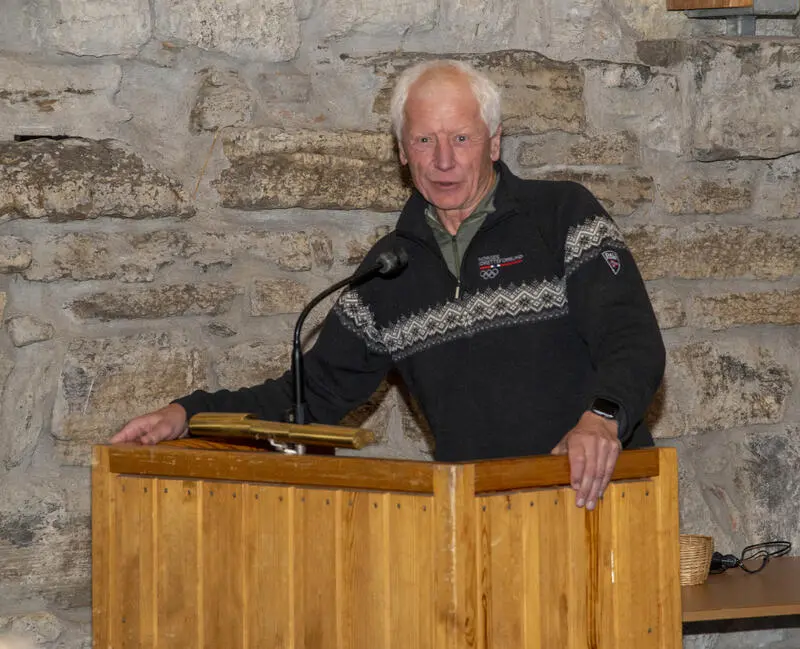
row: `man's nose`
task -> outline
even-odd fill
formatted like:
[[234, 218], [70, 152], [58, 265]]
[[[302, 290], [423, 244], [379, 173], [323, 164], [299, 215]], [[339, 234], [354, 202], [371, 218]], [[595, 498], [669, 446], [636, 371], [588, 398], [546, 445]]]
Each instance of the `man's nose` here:
[[434, 161], [437, 169], [444, 171], [451, 169], [454, 165], [454, 150], [451, 142], [447, 138], [437, 139], [437, 142], [435, 152], [435, 159]]

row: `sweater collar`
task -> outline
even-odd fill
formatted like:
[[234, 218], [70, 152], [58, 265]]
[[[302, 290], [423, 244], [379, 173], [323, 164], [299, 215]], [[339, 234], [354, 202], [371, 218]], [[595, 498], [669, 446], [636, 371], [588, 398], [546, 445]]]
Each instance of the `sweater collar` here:
[[[397, 222], [396, 231], [400, 234], [426, 240], [433, 240], [433, 234], [430, 227], [426, 221], [425, 210], [428, 204], [426, 200], [418, 190], [414, 188], [410, 197], [403, 209]], [[495, 164], [495, 171], [499, 178], [494, 196], [494, 211], [487, 215], [483, 227], [493, 222], [516, 207], [516, 185], [519, 180], [508, 168], [504, 162], [498, 160]]]

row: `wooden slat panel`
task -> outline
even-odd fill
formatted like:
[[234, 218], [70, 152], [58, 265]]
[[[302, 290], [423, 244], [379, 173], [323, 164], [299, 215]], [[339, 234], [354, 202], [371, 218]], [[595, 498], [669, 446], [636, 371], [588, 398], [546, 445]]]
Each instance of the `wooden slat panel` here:
[[546, 491], [539, 512], [540, 546], [540, 592], [546, 594], [542, 601], [541, 618], [542, 632], [541, 647], [564, 647], [570, 649], [585, 649], [587, 637], [587, 570], [585, 509], [576, 507], [574, 492], [568, 488]]
[[678, 649], [682, 648], [681, 599], [681, 590], [679, 581], [680, 565], [679, 533], [678, 474], [678, 461], [676, 448], [661, 448], [659, 456], [660, 465], [659, 476], [653, 479], [657, 501], [657, 540], [660, 622], [660, 649]]
[[485, 616], [485, 635], [487, 648], [525, 647], [524, 628], [526, 558], [523, 519], [523, 510], [519, 493], [514, 496], [495, 496], [479, 498], [479, 514], [482, 531], [481, 555], [482, 571], [491, 576], [490, 580], [483, 579], [489, 587], [484, 593], [486, 603]]
[[642, 649], [656, 649], [659, 645], [660, 624], [658, 606], [658, 590], [657, 561], [653, 561], [653, 552], [656, 547], [657, 505], [652, 483], [648, 481], [611, 484], [603, 500], [612, 505], [613, 515], [613, 596], [615, 608], [615, 641], [606, 645], [609, 649], [615, 646], [635, 646]]
[[[475, 463], [475, 494], [491, 492], [519, 490], [570, 485], [569, 461], [566, 456], [547, 456], [483, 461]], [[658, 475], [659, 468], [658, 459], [658, 449], [640, 449], [622, 452], [619, 456], [612, 479], [619, 480], [641, 479]]]
[[198, 484], [190, 481], [159, 479], [154, 481], [155, 489], [156, 550], [157, 623], [156, 636], [158, 649], [186, 649], [199, 648], [201, 644], [200, 626], [202, 614], [199, 595], [202, 589], [201, 574], [198, 568], [200, 518]]
[[120, 514], [116, 523], [116, 533], [113, 540], [115, 560], [114, 564], [115, 582], [112, 597], [113, 604], [110, 618], [112, 626], [112, 646], [122, 648], [149, 648], [154, 646], [155, 618], [155, 605], [153, 593], [155, 558], [153, 519], [152, 515], [154, 499], [153, 479], [116, 476], [112, 482], [117, 510]]
[[339, 560], [337, 601], [339, 622], [338, 645], [341, 649], [363, 649], [386, 646], [388, 599], [386, 590], [388, 585], [388, 495], [366, 492], [346, 492], [341, 495], [339, 506], [341, 544], [337, 555]]
[[429, 649], [433, 644], [433, 555], [432, 498], [421, 496], [407, 496], [393, 495], [389, 497], [388, 568], [390, 582], [390, 613], [387, 649]]
[[296, 628], [295, 647], [299, 649], [329, 649], [335, 645], [337, 633], [336, 570], [335, 562], [336, 552], [336, 492], [332, 490], [314, 489], [297, 489], [295, 493], [295, 523], [296, 533], [295, 576], [298, 586], [295, 591]]
[[[592, 522], [595, 533], [594, 537], [595, 547], [590, 550], [592, 557], [589, 569], [594, 576], [597, 600], [588, 602], [588, 606], [593, 608], [593, 621], [598, 639], [597, 646], [601, 649], [614, 649], [619, 646], [619, 623], [618, 608], [621, 604], [615, 600], [617, 584], [616, 567], [616, 554], [618, 545], [616, 537], [615, 519], [616, 515], [615, 502], [615, 483], [610, 483], [603, 497], [598, 503]], [[639, 546], [632, 551], [641, 551]]]
[[93, 647], [103, 648], [111, 646], [109, 631], [110, 618], [109, 599], [112, 591], [110, 581], [110, 566], [114, 558], [111, 554], [111, 541], [116, 535], [113, 521], [116, 513], [116, 507], [109, 485], [108, 447], [94, 447], [93, 452], [93, 464], [91, 480], [92, 514], [91, 518], [92, 536], [92, 624]]
[[711, 9], [722, 8], [732, 8], [753, 7], [753, 0], [667, 0], [667, 10]]
[[477, 553], [476, 508], [474, 496], [474, 467], [470, 465], [437, 465], [434, 479], [434, 524], [435, 578], [434, 627], [435, 649], [464, 649], [477, 646], [477, 636], [476, 619], [479, 606], [475, 565]]
[[287, 456], [274, 453], [198, 450], [163, 446], [115, 445], [107, 449], [110, 470], [115, 473], [141, 475], [296, 485], [418, 493], [433, 493], [434, 463], [394, 460], [377, 460], [364, 458], [324, 456]]
[[540, 515], [544, 507], [550, 504], [552, 494], [550, 490], [527, 492], [520, 495], [520, 507], [523, 511], [527, 507], [522, 519], [524, 544], [522, 570], [524, 579], [523, 624], [526, 649], [548, 649], [541, 642], [543, 636], [541, 619], [543, 602], [549, 602], [551, 594], [546, 592], [542, 595], [541, 569], [542, 533]]
[[244, 604], [245, 634], [245, 646], [249, 649], [289, 649], [292, 645], [295, 624], [294, 605], [294, 582], [292, 570], [295, 561], [294, 488], [246, 485], [244, 498], [245, 594]]
[[203, 646], [209, 649], [218, 649], [222, 647], [242, 647], [245, 621], [243, 614], [243, 572], [245, 568], [244, 557], [243, 518], [243, 486], [235, 483], [217, 482], [202, 483], [201, 503], [202, 536], [201, 541], [201, 558], [202, 580], [201, 604], [203, 613], [202, 628]]

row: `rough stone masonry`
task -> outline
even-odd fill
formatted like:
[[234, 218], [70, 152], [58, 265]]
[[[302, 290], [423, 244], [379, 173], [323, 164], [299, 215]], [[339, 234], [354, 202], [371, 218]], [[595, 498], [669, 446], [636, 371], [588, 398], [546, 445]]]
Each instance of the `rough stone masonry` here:
[[[621, 226], [648, 283], [668, 348], [667, 378], [650, 415], [660, 443], [680, 449], [682, 530], [711, 534], [722, 551], [738, 553], [747, 543], [784, 537], [800, 548], [798, 455], [800, 440], [800, 24], [797, 19], [759, 20], [759, 36], [745, 41], [720, 37], [723, 25], [666, 11], [663, 0], [270, 0], [53, 0], [47, 3], [5, 0], [0, 28], [0, 601], [0, 630], [31, 635], [43, 648], [76, 649], [90, 647], [89, 449], [129, 418], [197, 387], [240, 387], [283, 372], [293, 320], [309, 295], [349, 273], [372, 242], [390, 229], [409, 190], [398, 167], [386, 117], [389, 89], [399, 71], [418, 60], [445, 53], [484, 68], [502, 87], [505, 96], [503, 158], [526, 178], [576, 179], [593, 190]], [[349, 421], [371, 425], [382, 437], [372, 455], [429, 458], [429, 435], [394, 379]], [[687, 634], [686, 647], [798, 646], [796, 629]]]

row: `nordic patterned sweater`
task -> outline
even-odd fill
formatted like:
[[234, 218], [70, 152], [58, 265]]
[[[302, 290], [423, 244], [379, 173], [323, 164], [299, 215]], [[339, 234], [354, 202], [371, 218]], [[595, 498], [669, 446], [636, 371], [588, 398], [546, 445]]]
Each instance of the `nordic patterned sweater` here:
[[[499, 179], [494, 212], [488, 216], [465, 252], [458, 279], [449, 271], [424, 216], [426, 201], [416, 190], [403, 209], [395, 231], [380, 240], [367, 255], [361, 267], [372, 265], [379, 252], [401, 245], [410, 257], [407, 268], [395, 278], [376, 278], [342, 294], [329, 315], [313, 348], [304, 357], [308, 410], [314, 422], [334, 423], [369, 398], [387, 372], [395, 367], [420, 405], [435, 436], [435, 458], [440, 461], [459, 461], [549, 453], [586, 410], [594, 396], [608, 398], [623, 406], [621, 437], [628, 448], [652, 445], [652, 439], [641, 420], [663, 376], [665, 350], [642, 279], [617, 227], [589, 191], [577, 183], [521, 180], [498, 162]], [[249, 412], [266, 419], [283, 420], [291, 405], [291, 379], [289, 375], [238, 391], [197, 392], [178, 400], [190, 416], [201, 411]]]

